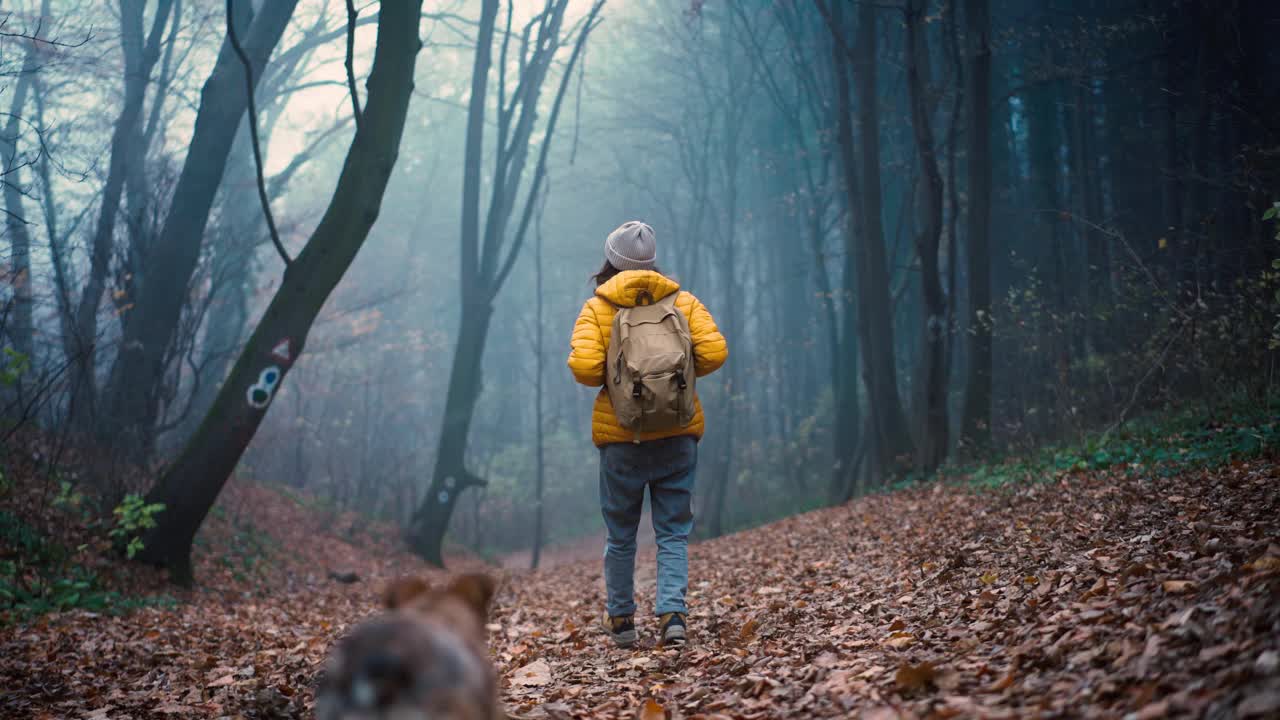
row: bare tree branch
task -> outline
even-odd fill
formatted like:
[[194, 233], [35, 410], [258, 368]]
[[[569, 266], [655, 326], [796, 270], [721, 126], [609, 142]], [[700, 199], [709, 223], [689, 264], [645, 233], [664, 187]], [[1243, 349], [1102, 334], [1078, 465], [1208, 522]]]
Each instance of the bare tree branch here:
[[266, 190], [258, 131], [256, 101], [252, 65], [241, 44], [237, 35], [233, 18], [233, 0], [226, 0], [226, 20], [228, 40], [245, 69], [247, 97], [248, 106], [247, 110], [251, 142], [254, 155], [259, 196], [272, 241], [279, 255], [288, 269], [292, 261], [281, 241], [270, 206], [269, 199]]
[[358, 133], [360, 128], [362, 115], [357, 87], [354, 74], [353, 59], [354, 40], [358, 13], [355, 8], [353, 0], [346, 0], [347, 22], [345, 67], [350, 96], [353, 108], [353, 115]]

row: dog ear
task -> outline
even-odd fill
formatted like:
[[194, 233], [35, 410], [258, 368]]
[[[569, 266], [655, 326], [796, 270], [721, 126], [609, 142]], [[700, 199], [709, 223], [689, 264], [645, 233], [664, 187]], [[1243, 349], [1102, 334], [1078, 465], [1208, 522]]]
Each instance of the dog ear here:
[[468, 573], [459, 576], [450, 583], [445, 592], [461, 599], [477, 613], [482, 618], [487, 617], [488, 609], [496, 589], [496, 585], [493, 579], [484, 574], [476, 573]]
[[383, 594], [383, 604], [388, 609], [393, 610], [404, 606], [413, 600], [429, 591], [430, 587], [426, 581], [418, 577], [404, 577], [396, 580], [389, 585]]

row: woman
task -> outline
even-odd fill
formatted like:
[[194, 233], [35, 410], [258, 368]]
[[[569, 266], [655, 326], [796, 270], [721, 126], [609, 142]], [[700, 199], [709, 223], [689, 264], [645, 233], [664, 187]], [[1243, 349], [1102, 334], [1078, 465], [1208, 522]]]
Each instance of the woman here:
[[635, 644], [633, 580], [637, 530], [647, 485], [658, 551], [657, 594], [655, 606], [662, 644], [684, 643], [687, 628], [685, 596], [688, 582], [687, 540], [692, 527], [692, 499], [698, 442], [704, 431], [703, 414], [694, 389], [694, 379], [717, 370], [727, 359], [727, 345], [708, 310], [691, 294], [657, 270], [654, 230], [644, 222], [630, 221], [613, 231], [605, 240], [605, 264], [595, 276], [595, 295], [586, 301], [575, 324], [568, 363], [578, 383], [601, 388], [593, 408], [593, 440], [600, 449], [600, 499], [607, 532], [604, 568], [607, 591], [606, 629], [620, 647]]

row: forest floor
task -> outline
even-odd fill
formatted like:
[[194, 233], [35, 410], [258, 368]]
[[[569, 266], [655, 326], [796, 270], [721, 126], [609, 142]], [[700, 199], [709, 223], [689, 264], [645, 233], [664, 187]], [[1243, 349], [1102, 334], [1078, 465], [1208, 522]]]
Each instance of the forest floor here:
[[[859, 500], [691, 546], [690, 645], [682, 650], [654, 647], [652, 550], [642, 553], [637, 573], [641, 646], [616, 650], [597, 628], [603, 596], [599, 559], [570, 560], [538, 572], [489, 569], [502, 579], [491, 623], [491, 646], [508, 712], [517, 717], [681, 718], [1127, 716], [1277, 717], [1280, 705], [1280, 457], [1266, 447], [1251, 457], [1197, 465], [1151, 461], [1034, 471], [1038, 481], [934, 483]], [[75, 609], [26, 617], [10, 614], [0, 632], [0, 717], [67, 718], [218, 717], [275, 718], [309, 717], [313, 682], [329, 645], [346, 627], [376, 610], [376, 594], [384, 581], [406, 572], [442, 577], [399, 549], [393, 532], [321, 510], [294, 495], [238, 480], [227, 490], [203, 535], [197, 558], [198, 589], [121, 613]], [[160, 578], [134, 568], [98, 566], [106, 585], [141, 593], [166, 591]], [[328, 570], [356, 571], [362, 581], [347, 585], [328, 578]], [[14, 492], [0, 506], [14, 512], [31, 497]], [[477, 569], [479, 561], [457, 556], [452, 569]]]

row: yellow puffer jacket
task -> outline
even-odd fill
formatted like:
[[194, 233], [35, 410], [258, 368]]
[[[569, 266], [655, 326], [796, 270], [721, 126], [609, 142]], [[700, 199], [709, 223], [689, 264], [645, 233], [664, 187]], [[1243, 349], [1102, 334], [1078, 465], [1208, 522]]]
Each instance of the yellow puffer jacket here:
[[[690, 292], [680, 291], [678, 283], [654, 271], [636, 270], [621, 272], [596, 289], [595, 296], [585, 302], [574, 328], [568, 364], [576, 380], [583, 385], [602, 388], [594, 403], [592, 419], [593, 441], [598, 446], [613, 443], [635, 441], [634, 433], [623, 428], [617, 420], [604, 385], [606, 372], [606, 355], [616, 307], [634, 307], [639, 294], [644, 290], [656, 301], [677, 292], [675, 306], [688, 320], [694, 348], [695, 369], [698, 376], [704, 376], [718, 369], [727, 360], [727, 346], [710, 313]], [[673, 430], [641, 434], [640, 441], [646, 441], [681, 435], [692, 435], [700, 439], [704, 431], [704, 418], [700, 403], [695, 397], [695, 416], [689, 425]]]

